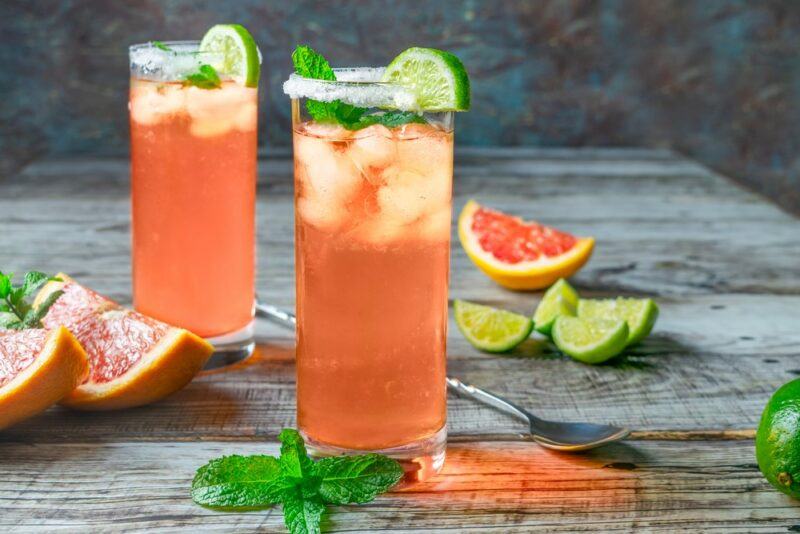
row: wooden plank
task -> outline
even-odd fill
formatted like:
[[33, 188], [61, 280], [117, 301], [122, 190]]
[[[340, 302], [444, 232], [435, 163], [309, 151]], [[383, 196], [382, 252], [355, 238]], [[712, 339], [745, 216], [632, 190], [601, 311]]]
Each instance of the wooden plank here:
[[[450, 373], [518, 400], [546, 418], [608, 420], [645, 432], [752, 430], [764, 403], [775, 387], [799, 373], [800, 334], [800, 222], [695, 164], [660, 151], [516, 151], [487, 149], [467, 152], [456, 179], [457, 207], [473, 194], [489, 204], [599, 237], [596, 255], [574, 280], [584, 296], [656, 294], [663, 311], [654, 335], [616, 365], [590, 367], [562, 358], [547, 344], [531, 340], [510, 356], [484, 356], [465, 344], [452, 324], [449, 349]], [[15, 272], [35, 268], [68, 271], [92, 287], [123, 302], [130, 302], [130, 284], [127, 161], [118, 159], [49, 160], [29, 166], [20, 176], [0, 184], [0, 227], [5, 232], [0, 265]], [[10, 432], [10, 439], [45, 439], [87, 432], [96, 440], [111, 434], [132, 439], [141, 435], [186, 437], [198, 434], [227, 438], [234, 435], [274, 436], [280, 426], [292, 424], [294, 411], [292, 345], [287, 333], [261, 324], [258, 336], [267, 343], [263, 359], [242, 372], [204, 378], [163, 404], [131, 412], [123, 419], [99, 414], [87, 430], [76, 424], [87, 416], [66, 415], [57, 409]], [[292, 207], [288, 159], [261, 161], [262, 184], [258, 211], [259, 253], [258, 289], [261, 297], [277, 305], [294, 306]], [[458, 243], [454, 241], [451, 295], [529, 313], [534, 309], [539, 295], [503, 291], [470, 264]], [[458, 399], [451, 400], [451, 433], [512, 436], [520, 430], [518, 423]], [[620, 174], [620, 167], [639, 170]]]
[[[381, 497], [366, 506], [338, 507], [327, 521], [328, 532], [373, 532], [387, 530], [402, 532], [468, 532], [553, 531], [682, 530], [734, 532], [777, 531], [800, 524], [800, 505], [769, 487], [756, 468], [751, 442], [655, 442], [614, 445], [582, 455], [557, 454], [528, 443], [461, 443], [450, 445], [444, 472], [433, 479]], [[180, 529], [281, 531], [281, 509], [232, 514], [209, 511], [192, 504], [187, 493], [195, 470], [210, 458], [225, 454], [278, 453], [276, 443], [122, 443], [88, 444], [3, 444], [0, 448], [0, 526], [16, 531], [53, 530], [175, 531]]]
[[[774, 318], [800, 306], [798, 297], [748, 297], [747, 313], [730, 305], [724, 297], [691, 299], [663, 303], [662, 320], [655, 334], [620, 360], [601, 366], [584, 365], [558, 354], [554, 347], [540, 339], [531, 340], [509, 355], [485, 355], [468, 346], [451, 323], [448, 356], [449, 373], [501, 394], [527, 407], [543, 417], [558, 420], [606, 421], [649, 432], [748, 430], [756, 426], [765, 402], [777, 387], [800, 374], [795, 333], [789, 323], [779, 324]], [[56, 409], [4, 432], [0, 440], [49, 441], [67, 439], [104, 439], [108, 435], [126, 439], [238, 439], [274, 438], [282, 427], [295, 425], [294, 343], [289, 332], [259, 321], [260, 353], [245, 365], [204, 374], [183, 391], [155, 405], [125, 412], [125, 418], [113, 413], [87, 415]], [[525, 429], [523, 424], [466, 400], [450, 397], [449, 429], [456, 436], [497, 435], [516, 440]], [[730, 327], [749, 320], [749, 330]]]
[[[594, 258], [575, 280], [580, 287], [591, 290], [635, 294], [676, 295], [734, 293], [800, 294], [800, 221], [693, 163], [623, 162], [597, 162], [495, 159], [485, 155], [481, 161], [460, 165], [456, 178], [456, 210], [471, 196], [490, 205], [550, 223], [576, 233], [594, 235], [599, 240]], [[90, 283], [120, 299], [126, 298], [129, 276], [127, 161], [123, 160], [87, 160], [74, 162], [58, 161], [32, 165], [21, 176], [0, 185], [0, 223], [8, 240], [0, 254], [2, 263], [20, 269], [34, 265], [48, 269], [53, 262], [63, 269], [91, 274]], [[289, 160], [269, 160], [262, 163], [258, 219], [260, 260], [259, 289], [273, 299], [290, 301], [293, 283], [291, 167]], [[452, 295], [484, 299], [507, 297], [473, 267], [454, 240]], [[97, 259], [92, 269], [87, 268], [87, 255]], [[634, 169], [626, 175], [619, 172], [624, 169]]]

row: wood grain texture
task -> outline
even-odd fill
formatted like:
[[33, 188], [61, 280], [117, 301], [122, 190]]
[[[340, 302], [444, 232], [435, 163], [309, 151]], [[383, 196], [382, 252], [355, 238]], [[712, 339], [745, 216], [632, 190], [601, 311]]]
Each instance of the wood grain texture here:
[[[577, 457], [547, 453], [527, 440], [521, 423], [460, 398], [449, 398], [450, 454], [445, 474], [428, 483], [384, 497], [369, 506], [338, 509], [327, 525], [330, 531], [509, 531], [613, 530], [779, 531], [800, 523], [798, 506], [769, 488], [755, 468], [751, 439], [764, 403], [778, 386], [800, 373], [800, 222], [701, 166], [666, 151], [619, 149], [475, 149], [459, 151], [456, 172], [456, 210], [470, 198], [599, 240], [594, 258], [573, 280], [583, 296], [655, 295], [662, 312], [652, 337], [608, 365], [587, 366], [563, 357], [544, 339], [532, 338], [509, 355], [485, 355], [468, 346], [451, 323], [448, 350], [449, 373], [507, 396], [549, 419], [608, 421], [629, 426], [635, 431], [628, 442]], [[281, 511], [220, 515], [191, 505], [186, 493], [194, 468], [220, 454], [276, 451], [274, 439], [282, 427], [294, 425], [294, 345], [291, 333], [259, 320], [257, 356], [240, 366], [204, 373], [183, 391], [157, 404], [120, 413], [83, 414], [56, 408], [0, 434], [0, 525], [16, 531], [186, 529], [280, 531]], [[84, 283], [125, 303], [130, 301], [128, 161], [86, 158], [39, 161], [0, 184], [0, 268], [17, 272], [33, 268], [68, 272]], [[258, 236], [259, 254], [258, 285], [260, 298], [290, 308], [294, 305], [291, 160], [280, 150], [259, 163]], [[497, 287], [473, 267], [454, 240], [451, 295], [531, 314], [542, 293], [513, 293]]]
[[[800, 522], [800, 504], [775, 491], [763, 480], [754, 463], [751, 442], [692, 443], [655, 441], [615, 445], [581, 455], [555, 454], [530, 443], [459, 443], [450, 445], [444, 472], [430, 481], [382, 496], [369, 505], [336, 508], [326, 521], [328, 532], [471, 532], [580, 531], [683, 530], [724, 532], [783, 531]], [[129, 443], [123, 441], [94, 444], [2, 444], [0, 454], [0, 527], [12, 530], [83, 531], [90, 530], [139, 531], [147, 529], [163, 532], [200, 528], [204, 530], [281, 532], [282, 516], [280, 508], [239, 514], [217, 513], [192, 504], [187, 493], [195, 470], [211, 458], [224, 454], [277, 454], [276, 443], [175, 442]]]
[[[800, 275], [800, 222], [699, 165], [664, 151], [617, 149], [471, 149], [459, 153], [456, 180], [456, 206], [471, 198], [576, 232], [598, 236], [597, 254], [573, 281], [585, 296], [656, 295], [662, 311], [654, 336], [611, 365], [591, 367], [566, 359], [540, 338], [529, 341], [508, 356], [490, 356], [479, 353], [466, 344], [451, 323], [448, 366], [452, 374], [492, 389], [555, 419], [604, 419], [643, 431], [745, 430], [754, 428], [765, 400], [779, 385], [800, 372]], [[7, 269], [66, 270], [90, 286], [129, 303], [128, 168], [125, 159], [48, 160], [29, 166], [20, 176], [1, 185], [0, 225], [8, 231], [0, 262]], [[293, 424], [294, 376], [291, 334], [262, 323], [258, 326], [262, 357], [243, 370], [201, 378], [186, 390], [156, 406], [136, 410], [121, 419], [111, 415], [96, 415], [90, 428], [75, 426], [82, 416], [56, 410], [11, 431], [0, 439], [49, 439], [53, 436], [187, 437], [196, 435], [274, 437], [281, 425]], [[294, 307], [291, 164], [286, 151], [260, 163], [258, 288], [261, 297], [275, 304]], [[503, 291], [474, 268], [454, 240], [451, 295], [531, 314], [541, 294]], [[519, 423], [458, 399], [450, 400], [451, 434], [513, 436], [523, 430]]]

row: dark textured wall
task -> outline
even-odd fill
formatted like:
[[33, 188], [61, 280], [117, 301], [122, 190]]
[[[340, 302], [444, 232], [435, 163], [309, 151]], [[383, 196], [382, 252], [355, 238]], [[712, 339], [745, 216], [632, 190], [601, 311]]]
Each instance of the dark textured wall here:
[[0, 159], [3, 170], [40, 153], [124, 153], [127, 143], [127, 45], [152, 39], [199, 38], [207, 27], [220, 21], [239, 21], [252, 30], [264, 54], [260, 143], [266, 146], [289, 145], [289, 104], [279, 88], [290, 70], [289, 54], [296, 43], [309, 43], [339, 65], [382, 65], [410, 44], [450, 49], [463, 59], [473, 79], [473, 111], [458, 117], [458, 143], [471, 145], [608, 146], [667, 146], [684, 152], [768, 195], [787, 208], [800, 213], [800, 160], [797, 149], [800, 131], [800, 0], [479, 1], [475, 0], [401, 1], [144, 0], [134, 1], [66, 0], [1, 0], [0, 5]]

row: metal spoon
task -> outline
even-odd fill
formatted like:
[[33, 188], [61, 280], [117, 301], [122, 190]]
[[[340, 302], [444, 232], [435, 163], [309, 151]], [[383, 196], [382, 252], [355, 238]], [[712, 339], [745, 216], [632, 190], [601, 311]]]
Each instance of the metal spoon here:
[[[453, 392], [514, 416], [528, 423], [532, 438], [543, 447], [563, 451], [582, 451], [624, 439], [631, 432], [627, 429], [613, 426], [589, 423], [571, 423], [547, 421], [537, 417], [521, 407], [502, 397], [472, 385], [468, 385], [453, 377], [447, 377], [446, 380], [449, 387]], [[256, 313], [282, 326], [294, 329], [296, 325], [296, 317], [291, 312], [257, 301], [255, 305]]]

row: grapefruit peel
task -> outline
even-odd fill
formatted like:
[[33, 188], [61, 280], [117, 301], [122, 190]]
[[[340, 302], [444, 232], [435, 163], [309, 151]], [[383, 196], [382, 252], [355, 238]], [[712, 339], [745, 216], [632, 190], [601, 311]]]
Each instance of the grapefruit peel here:
[[[0, 430], [42, 412], [69, 394], [88, 376], [89, 368], [87, 355], [73, 334], [63, 326], [59, 326], [48, 332], [43, 346], [31, 364], [20, 372], [0, 388]], [[7, 335], [24, 335], [24, 331], [8, 331]]]
[[498, 284], [512, 290], [531, 290], [544, 288], [550, 286], [560, 278], [568, 278], [580, 269], [589, 259], [593, 251], [595, 240], [590, 237], [579, 237], [568, 251], [556, 256], [541, 255], [537, 260], [512, 263], [504, 262], [482, 247], [471, 225], [475, 213], [483, 207], [472, 199], [463, 208], [459, 217], [458, 226], [459, 238], [464, 249], [468, 256], [477, 267]]
[[[74, 409], [85, 410], [111, 410], [141, 406], [155, 402], [183, 388], [197, 375], [213, 352], [213, 346], [200, 337], [184, 329], [173, 327], [151, 320], [167, 330], [163, 336], [133, 363], [108, 381], [93, 381], [91, 375], [59, 403]], [[136, 314], [99, 295], [92, 295], [101, 301], [94, 309], [94, 319], [102, 321], [103, 314]], [[73, 284], [88, 292], [64, 273], [58, 275], [61, 281], [52, 281], [45, 285], [36, 297], [35, 304], [46, 299], [48, 294], [59, 289], [69, 290], [68, 285]], [[75, 318], [75, 325], [66, 325], [74, 331], [79, 342], [83, 341], [84, 347], [93, 330], [82, 328], [81, 322], [89, 319], [84, 316]], [[108, 359], [116, 355], [107, 353], [93, 355], [89, 350], [90, 369], [95, 364], [93, 360], [101, 357]], [[46, 326], [53, 321], [50, 311], [43, 320]]]

